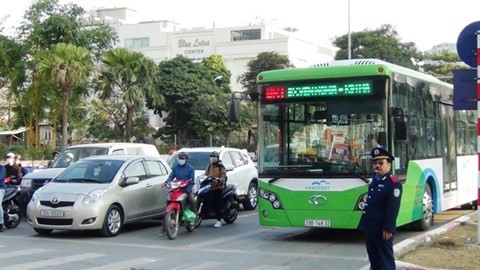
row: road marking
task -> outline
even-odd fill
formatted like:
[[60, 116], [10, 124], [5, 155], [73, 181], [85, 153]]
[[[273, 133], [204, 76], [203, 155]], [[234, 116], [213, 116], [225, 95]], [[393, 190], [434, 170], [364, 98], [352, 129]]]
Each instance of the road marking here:
[[91, 259], [104, 256], [106, 255], [91, 253], [84, 253], [82, 254], [72, 255], [70, 256], [60, 257], [53, 259], [40, 260], [33, 262], [29, 262], [21, 264], [10, 265], [5, 267], [1, 267], [0, 270], [9, 270], [13, 269], [18, 270], [26, 270], [33, 269], [42, 268], [64, 264], [76, 261]]
[[259, 230], [255, 230], [240, 234], [236, 234], [234, 235], [216, 238], [212, 240], [208, 241], [204, 241], [200, 243], [188, 245], [190, 246], [188, 247], [196, 250], [201, 248], [207, 246], [215, 245], [223, 242], [229, 242], [237, 239], [241, 239], [251, 235], [257, 234], [265, 231], [265, 229], [257, 229]]
[[18, 251], [8, 252], [1, 252], [0, 255], [0, 259], [10, 258], [15, 257], [33, 255], [31, 254], [36, 254], [45, 252], [49, 252], [54, 251], [50, 249], [32, 248], [34, 249], [16, 250]]
[[215, 269], [217, 269], [221, 268], [217, 266], [223, 265], [226, 263], [224, 263], [212, 261], [210, 262], [204, 262], [200, 264], [190, 264], [184, 265], [177, 267], [171, 269], [174, 270], [189, 269], [196, 270]]
[[269, 270], [274, 269], [278, 270], [291, 269], [291, 267], [282, 266], [274, 265], [276, 266], [268, 265], [261, 265], [263, 266], [259, 266], [254, 268], [249, 268], [252, 270]]
[[139, 266], [150, 263], [158, 262], [164, 259], [158, 258], [153, 259], [151, 258], [137, 258], [135, 259], [122, 261], [109, 264], [85, 269], [83, 270], [101, 270], [122, 269], [134, 269]]

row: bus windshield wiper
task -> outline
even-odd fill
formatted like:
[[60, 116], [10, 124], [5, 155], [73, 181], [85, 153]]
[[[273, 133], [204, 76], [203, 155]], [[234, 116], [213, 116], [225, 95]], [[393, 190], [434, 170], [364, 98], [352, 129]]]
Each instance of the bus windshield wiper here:
[[292, 174], [300, 172], [307, 173], [311, 173], [311, 171], [307, 168], [311, 168], [311, 166], [309, 165], [300, 166], [300, 167], [297, 165], [282, 165], [284, 166], [279, 166], [278, 169], [289, 169], [284, 174], [277, 176], [267, 181], [270, 184], [280, 179], [281, 178], [292, 175]]
[[356, 165], [354, 164], [352, 164], [352, 165], [353, 168], [348, 167], [350, 166], [345, 166], [346, 169], [350, 172], [356, 175], [357, 176], [363, 181], [368, 184], [369, 182], [369, 181], [366, 177], [359, 173], [356, 169]]

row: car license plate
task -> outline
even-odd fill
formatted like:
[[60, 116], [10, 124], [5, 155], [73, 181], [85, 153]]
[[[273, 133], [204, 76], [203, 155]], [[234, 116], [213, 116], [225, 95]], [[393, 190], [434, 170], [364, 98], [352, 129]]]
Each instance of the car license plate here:
[[331, 227], [331, 221], [329, 220], [316, 220], [307, 219], [304, 223], [305, 227]]
[[53, 209], [43, 209], [41, 210], [40, 211], [40, 215], [46, 217], [62, 217], [64, 216], [64, 212], [63, 210]]

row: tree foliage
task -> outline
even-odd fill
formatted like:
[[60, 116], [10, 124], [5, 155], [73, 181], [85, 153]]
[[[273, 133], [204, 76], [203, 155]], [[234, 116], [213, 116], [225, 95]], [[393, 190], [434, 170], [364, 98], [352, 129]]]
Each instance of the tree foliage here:
[[438, 52], [425, 54], [423, 60], [424, 64], [420, 68], [425, 72], [443, 80], [444, 81], [451, 83], [453, 82], [453, 70], [460, 69], [465, 69], [469, 68], [466, 64], [462, 62], [457, 53], [455, 53], [445, 50]]
[[239, 76], [237, 80], [243, 87], [247, 92], [252, 92], [256, 91], [256, 77], [260, 72], [278, 69], [283, 69], [290, 68], [294, 67], [288, 58], [288, 56], [282, 55], [276, 52], [263, 52], [258, 54], [256, 58], [248, 62], [247, 67], [247, 71]]
[[86, 95], [85, 89], [90, 72], [93, 66], [89, 53], [87, 49], [70, 44], [58, 43], [50, 50], [43, 50], [38, 52], [36, 56], [38, 73], [42, 80], [48, 82], [57, 89], [62, 101], [62, 147], [68, 146], [68, 129], [67, 131], [69, 102], [74, 94], [81, 95]]
[[[365, 29], [364, 31], [351, 33], [351, 58], [356, 59], [375, 58], [410, 68], [415, 68], [415, 64], [421, 57], [421, 53], [416, 47], [415, 43], [411, 42], [402, 42], [398, 33], [392, 25], [385, 24], [374, 30]], [[339, 48], [335, 56], [336, 60], [348, 59], [348, 33], [334, 38], [332, 42], [333, 45]]]
[[155, 91], [155, 81], [158, 77], [158, 69], [155, 63], [149, 58], [140, 53], [121, 48], [117, 48], [103, 54], [102, 63], [103, 63], [98, 80], [98, 88], [101, 93], [100, 98], [104, 100], [109, 99], [114, 93], [114, 91], [119, 91], [126, 109], [125, 122], [125, 141], [130, 142], [132, 131], [132, 123], [135, 113], [142, 109], [145, 105], [145, 100], [149, 98], [153, 106], [161, 106], [164, 101], [162, 95]]

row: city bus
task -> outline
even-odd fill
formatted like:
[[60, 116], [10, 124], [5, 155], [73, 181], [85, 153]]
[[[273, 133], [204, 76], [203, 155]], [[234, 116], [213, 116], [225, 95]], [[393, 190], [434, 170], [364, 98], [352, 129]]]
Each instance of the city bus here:
[[478, 157], [476, 153], [477, 131], [476, 126], [477, 120], [476, 111], [453, 110], [453, 86], [429, 75], [376, 59], [342, 60], [306, 68], [297, 68], [262, 72], [257, 75], [257, 89], [249, 95], [257, 101], [258, 119], [258, 210], [260, 224], [264, 226], [285, 227], [310, 227], [356, 229], [366, 201], [368, 183], [374, 174], [370, 150], [376, 146], [385, 147], [394, 157], [392, 170], [404, 187], [396, 226], [407, 225], [417, 230], [427, 230], [433, 223], [435, 213], [458, 206], [469, 206], [477, 200]]

